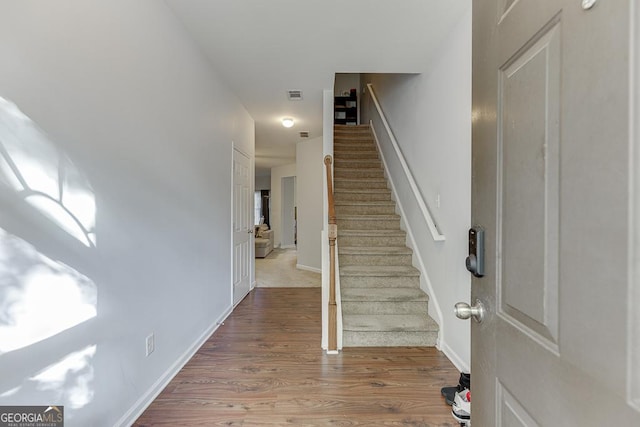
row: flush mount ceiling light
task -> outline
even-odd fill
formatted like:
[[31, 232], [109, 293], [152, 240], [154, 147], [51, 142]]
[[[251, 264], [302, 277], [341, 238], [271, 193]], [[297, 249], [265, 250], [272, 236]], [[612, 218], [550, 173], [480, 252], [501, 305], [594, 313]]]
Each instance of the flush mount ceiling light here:
[[294, 120], [291, 118], [286, 118], [282, 119], [282, 125], [286, 128], [291, 128], [294, 124]]

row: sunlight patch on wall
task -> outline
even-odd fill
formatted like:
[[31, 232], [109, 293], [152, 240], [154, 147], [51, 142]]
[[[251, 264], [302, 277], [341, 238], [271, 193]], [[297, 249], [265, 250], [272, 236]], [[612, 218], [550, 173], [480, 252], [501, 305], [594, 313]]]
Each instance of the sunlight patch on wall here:
[[68, 355], [54, 365], [50, 366], [28, 380], [37, 383], [37, 389], [41, 391], [52, 391], [57, 394], [56, 399], [75, 409], [81, 408], [91, 402], [94, 393], [91, 386], [94, 376], [94, 371], [91, 361], [96, 352], [97, 345], [91, 345], [80, 351], [72, 353]]
[[0, 181], [9, 186], [34, 207], [43, 213], [59, 226], [88, 247], [95, 246], [95, 222], [96, 212], [95, 195], [87, 179], [61, 151], [52, 143], [43, 131], [12, 102], [0, 97]]
[[13, 395], [17, 393], [21, 388], [21, 386], [19, 386], [5, 392], [1, 394], [0, 393], [0, 398], [5, 398]]
[[97, 315], [97, 288], [94, 282], [71, 267], [42, 255], [29, 243], [0, 229], [0, 354], [19, 349], [43, 340], [92, 318]]

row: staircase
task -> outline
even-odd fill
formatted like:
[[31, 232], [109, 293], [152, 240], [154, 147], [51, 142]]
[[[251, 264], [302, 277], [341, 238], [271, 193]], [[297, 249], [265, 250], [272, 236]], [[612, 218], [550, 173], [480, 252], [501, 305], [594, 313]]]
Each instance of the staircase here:
[[395, 204], [392, 200], [377, 149], [368, 125], [353, 126], [335, 125], [334, 130], [334, 194], [338, 227], [339, 262], [343, 325], [343, 347], [378, 346], [435, 346], [439, 326], [427, 315], [428, 297], [419, 287], [420, 272], [412, 266], [412, 250], [405, 245], [406, 233], [400, 229], [400, 216], [395, 213]]

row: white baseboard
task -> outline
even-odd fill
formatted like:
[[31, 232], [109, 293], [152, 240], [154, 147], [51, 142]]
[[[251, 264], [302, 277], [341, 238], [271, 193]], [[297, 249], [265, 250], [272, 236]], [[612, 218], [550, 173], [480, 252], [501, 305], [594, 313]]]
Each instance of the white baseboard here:
[[142, 414], [170, 382], [211, 336], [231, 313], [233, 308], [229, 307], [225, 313], [219, 317], [217, 321], [206, 329], [196, 340], [158, 379], [136, 402], [115, 424], [115, 426], [131, 426]]
[[290, 245], [285, 245], [281, 244], [279, 247], [282, 249], [289, 249], [296, 248], [298, 247], [294, 244]]
[[322, 270], [318, 268], [308, 266], [301, 264], [296, 264], [296, 267], [297, 269], [309, 271], [322, 274]]
[[469, 373], [470, 371], [470, 366], [461, 359], [458, 354], [453, 351], [446, 343], [439, 342], [438, 349], [444, 353], [447, 357], [454, 365], [460, 372]]

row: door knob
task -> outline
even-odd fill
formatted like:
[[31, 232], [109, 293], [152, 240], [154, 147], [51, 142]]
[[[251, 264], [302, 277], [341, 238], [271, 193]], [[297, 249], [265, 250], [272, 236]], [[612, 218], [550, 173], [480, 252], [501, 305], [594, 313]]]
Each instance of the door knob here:
[[248, 233], [251, 234], [253, 234], [253, 229], [248, 229]]
[[477, 299], [474, 306], [470, 306], [469, 304], [462, 302], [456, 303], [454, 311], [456, 316], [460, 319], [469, 319], [471, 316], [476, 322], [480, 323], [484, 319], [485, 313], [485, 309], [483, 304]]

